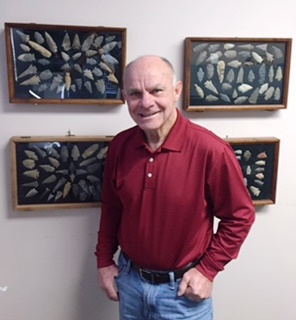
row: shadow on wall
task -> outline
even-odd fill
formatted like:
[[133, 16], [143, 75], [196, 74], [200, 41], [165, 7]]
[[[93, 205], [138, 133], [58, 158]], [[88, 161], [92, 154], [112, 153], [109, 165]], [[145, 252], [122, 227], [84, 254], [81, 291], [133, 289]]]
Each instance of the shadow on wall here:
[[79, 285], [79, 291], [77, 304], [77, 309], [76, 313], [77, 317], [74, 319], [81, 320], [115, 320], [119, 319], [118, 312], [118, 303], [113, 301], [109, 300], [99, 286], [97, 271], [96, 266], [96, 258], [94, 254], [95, 245], [96, 239], [96, 233], [90, 236], [89, 241], [89, 249], [83, 267], [81, 274]]

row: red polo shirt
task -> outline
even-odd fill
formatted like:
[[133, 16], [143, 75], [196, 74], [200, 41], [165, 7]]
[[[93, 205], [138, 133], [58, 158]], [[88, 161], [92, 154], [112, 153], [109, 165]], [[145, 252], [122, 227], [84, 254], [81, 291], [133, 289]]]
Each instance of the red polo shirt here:
[[[98, 267], [104, 267], [114, 263], [112, 259], [119, 246], [134, 262], [142, 267], [155, 270], [169, 270], [181, 268], [193, 261], [202, 257], [197, 269], [211, 280], [231, 260], [237, 257], [240, 247], [247, 235], [255, 217], [255, 213], [250, 196], [244, 184], [241, 169], [232, 149], [228, 144], [208, 130], [191, 122], [178, 111], [178, 118], [164, 144], [156, 151], [152, 152], [147, 144], [143, 131], [137, 126], [120, 133], [113, 139], [109, 147], [104, 174], [101, 221], [96, 252]], [[214, 234], [213, 227], [214, 216], [220, 220], [218, 229]]]

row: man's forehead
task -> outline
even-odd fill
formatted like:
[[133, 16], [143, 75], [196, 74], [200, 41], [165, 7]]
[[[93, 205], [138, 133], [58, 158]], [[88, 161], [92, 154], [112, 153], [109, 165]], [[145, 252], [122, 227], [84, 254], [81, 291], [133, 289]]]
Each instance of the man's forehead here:
[[141, 87], [149, 88], [153, 88], [162, 86], [163, 87], [169, 80], [169, 78], [164, 74], [159, 72], [155, 73], [149, 73], [147, 72], [143, 74], [130, 74], [125, 80], [125, 87], [130, 89], [135, 88], [143, 88]]
[[128, 71], [125, 76], [125, 82], [134, 83], [159, 83], [167, 81], [169, 81], [173, 76], [172, 74], [168, 72], [168, 70], [158, 68], [154, 67], [150, 67], [148, 68], [135, 68]]

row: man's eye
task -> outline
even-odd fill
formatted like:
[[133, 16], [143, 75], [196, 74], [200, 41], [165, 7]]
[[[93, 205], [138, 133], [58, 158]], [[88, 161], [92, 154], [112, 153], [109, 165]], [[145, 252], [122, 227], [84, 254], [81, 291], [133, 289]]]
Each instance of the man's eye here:
[[141, 93], [138, 92], [130, 92], [130, 96], [137, 96]]

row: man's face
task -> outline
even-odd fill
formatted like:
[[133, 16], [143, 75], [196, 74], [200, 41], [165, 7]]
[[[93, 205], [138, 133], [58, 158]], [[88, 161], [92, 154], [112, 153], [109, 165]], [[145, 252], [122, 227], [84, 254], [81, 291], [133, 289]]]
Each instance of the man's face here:
[[172, 71], [166, 63], [157, 57], [143, 57], [132, 64], [128, 69], [124, 78], [124, 89], [123, 93], [128, 105], [130, 115], [140, 128], [146, 132], [155, 131], [169, 130], [173, 125], [176, 118], [176, 102], [179, 98], [181, 93], [182, 87], [181, 83], [174, 84], [174, 76]]

